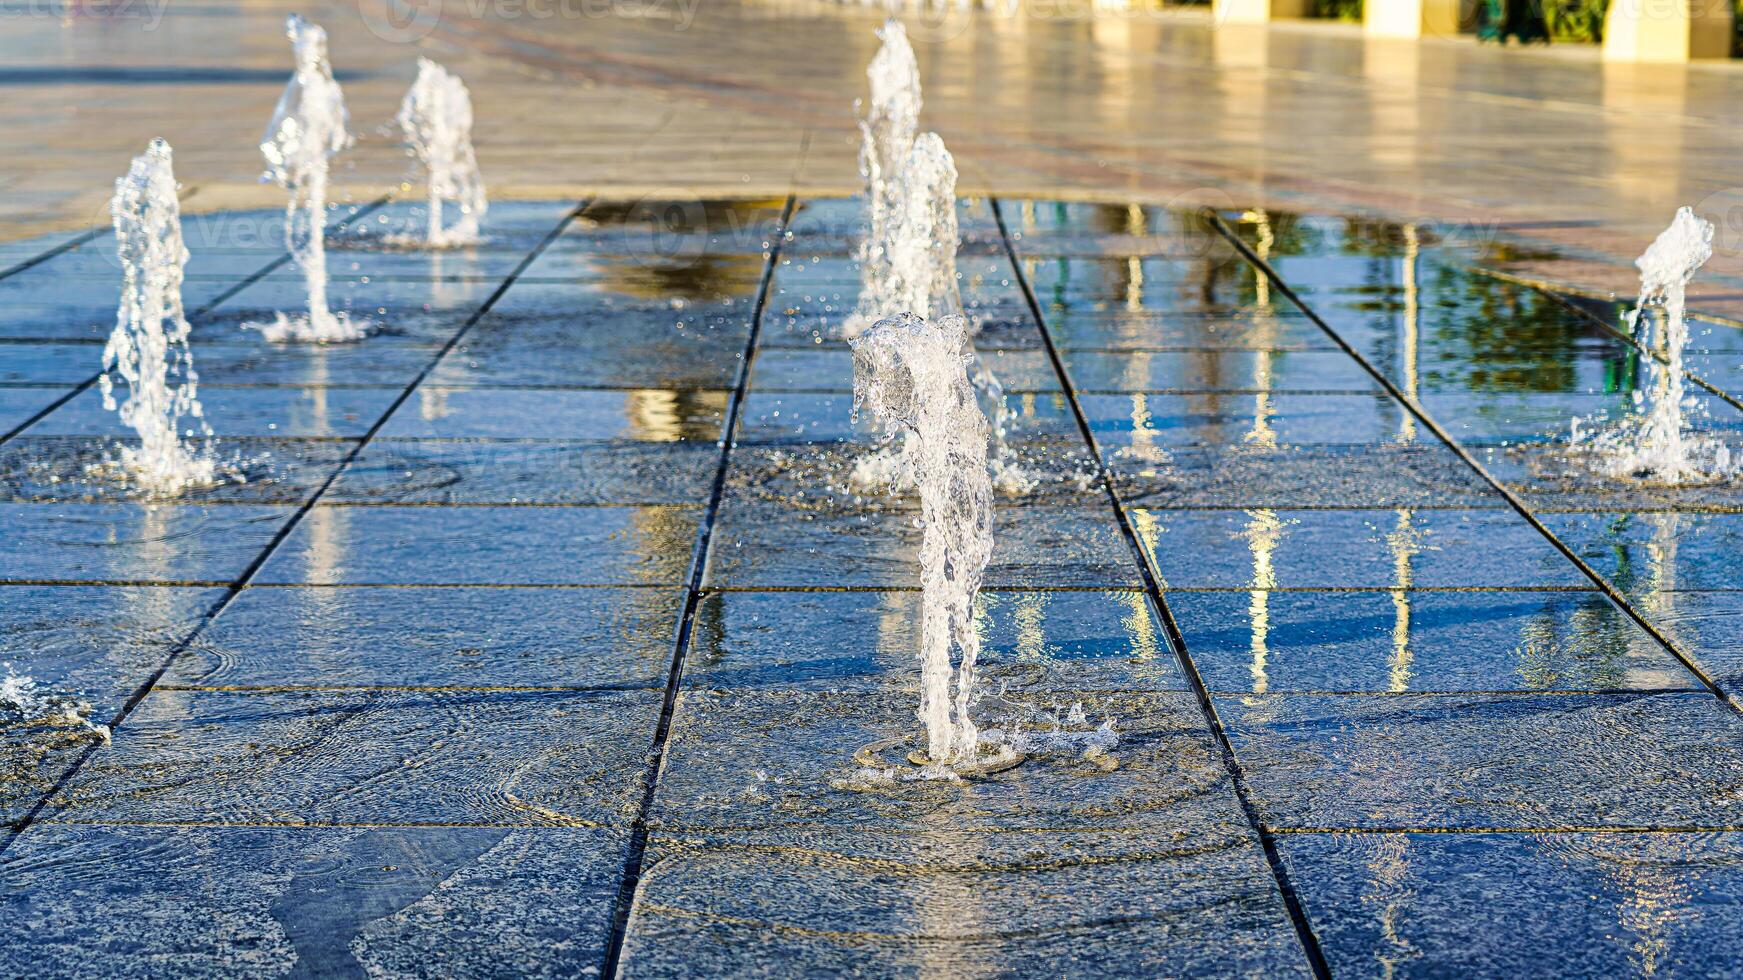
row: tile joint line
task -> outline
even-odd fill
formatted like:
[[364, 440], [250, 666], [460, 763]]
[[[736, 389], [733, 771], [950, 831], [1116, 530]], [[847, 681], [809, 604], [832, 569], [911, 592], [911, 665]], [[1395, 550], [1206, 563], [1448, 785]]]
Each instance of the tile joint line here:
[[1136, 560], [1147, 598], [1163, 625], [1182, 672], [1191, 687], [1207, 725], [1218, 744], [1236, 796], [1248, 824], [1258, 840], [1309, 965], [1316, 977], [1325, 980], [1332, 974], [1274, 840], [1253, 801], [1233, 746], [1223, 727], [1206, 684], [1188, 650], [1183, 635], [1163, 595], [1151, 559], [1134, 530], [1086, 414], [1049, 329], [1040, 304], [1019, 257], [997, 197], [987, 197], [998, 226], [1004, 249], [1081, 433], [1094, 460], [1118, 524]]
[[724, 495], [726, 478], [743, 403], [750, 385], [750, 377], [773, 279], [797, 202], [796, 191], [788, 193], [766, 257], [746, 340], [722, 423], [717, 463], [708, 503], [698, 527], [684, 603], [675, 632], [672, 655], [659, 718], [649, 751], [639, 808], [630, 828], [622, 875], [613, 909], [612, 927], [600, 973], [601, 980], [610, 980], [619, 974], [630, 916], [643, 873], [651, 812], [667, 758], [667, 749], [694, 623], [703, 592], [703, 583], [715, 524]]

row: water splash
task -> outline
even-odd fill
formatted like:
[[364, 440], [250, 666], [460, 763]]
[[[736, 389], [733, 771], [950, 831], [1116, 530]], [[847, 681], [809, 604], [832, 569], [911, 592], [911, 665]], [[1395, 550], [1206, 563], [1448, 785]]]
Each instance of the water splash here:
[[118, 408], [122, 421], [139, 435], [140, 446], [121, 448], [117, 469], [149, 492], [166, 495], [216, 481], [216, 467], [209, 445], [196, 451], [182, 442], [179, 432], [183, 418], [198, 420], [200, 434], [211, 439], [197, 396], [197, 378], [187, 340], [190, 326], [184, 315], [181, 292], [187, 254], [182, 235], [172, 147], [159, 138], [132, 161], [127, 174], [118, 180], [110, 206], [123, 278], [117, 324], [104, 349], [104, 372], [98, 379], [105, 409], [116, 410], [113, 375], [119, 375], [128, 387], [128, 397]]
[[[480, 243], [479, 224], [489, 206], [471, 138], [473, 115], [469, 91], [461, 79], [430, 59], [419, 58], [417, 78], [403, 100], [396, 119], [411, 153], [427, 169], [428, 219], [426, 236], [421, 242], [399, 235], [389, 241], [401, 245], [419, 244], [434, 248], [452, 248]], [[443, 228], [444, 204], [453, 200], [461, 216], [451, 227]]]
[[[1641, 273], [1641, 285], [1636, 307], [1627, 318], [1638, 343], [1658, 356], [1647, 358], [1650, 382], [1648, 390], [1635, 392], [1635, 411], [1619, 424], [1598, 430], [1590, 439], [1607, 476], [1673, 485], [1702, 482], [1732, 475], [1741, 468], [1723, 442], [1689, 432], [1687, 414], [1695, 402], [1686, 394], [1683, 367], [1689, 329], [1686, 320], [1686, 286], [1712, 255], [1714, 227], [1685, 207], [1679, 210], [1672, 223], [1635, 262]], [[1573, 434], [1576, 443], [1585, 439], [1576, 421]]]
[[16, 674], [10, 663], [4, 664], [5, 676], [0, 679], [0, 719], [24, 724], [71, 728], [82, 728], [97, 734], [106, 742], [111, 738], [109, 726], [95, 724], [88, 718], [94, 706], [82, 699], [43, 690], [33, 678]]
[[342, 92], [333, 75], [328, 58], [326, 31], [293, 13], [286, 20], [286, 32], [292, 44], [296, 66], [262, 138], [261, 150], [268, 166], [262, 179], [275, 182], [289, 191], [285, 215], [285, 230], [288, 247], [306, 279], [309, 311], [302, 315], [277, 314], [273, 322], [245, 324], [245, 328], [258, 330], [269, 340], [325, 343], [355, 341], [367, 335], [373, 324], [368, 320], [328, 309], [325, 246], [326, 202], [331, 157], [352, 144]]
[[[971, 716], [980, 639], [973, 621], [973, 604], [992, 553], [992, 489], [987, 466], [987, 424], [969, 379], [968, 325], [959, 314], [930, 321], [905, 312], [882, 321], [855, 339], [855, 401], [891, 432], [903, 432], [914, 459], [920, 497], [923, 534], [920, 557], [923, 601], [921, 625], [922, 694], [919, 716], [926, 728], [926, 763], [956, 770], [981, 765], [984, 747]], [[953, 677], [951, 652], [953, 643], [959, 654]]]
[[856, 335], [883, 317], [896, 313], [880, 300], [891, 271], [888, 243], [904, 198], [901, 174], [908, 165], [916, 139], [922, 99], [917, 61], [901, 21], [891, 18], [877, 34], [884, 42], [868, 66], [869, 97], [860, 125], [862, 138], [859, 161], [867, 204], [868, 231], [858, 250], [862, 287], [858, 306], [842, 329], [848, 337]]

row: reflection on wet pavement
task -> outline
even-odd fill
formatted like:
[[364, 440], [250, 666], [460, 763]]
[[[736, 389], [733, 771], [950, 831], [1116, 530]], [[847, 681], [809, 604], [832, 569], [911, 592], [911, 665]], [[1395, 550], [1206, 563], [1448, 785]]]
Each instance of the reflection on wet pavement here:
[[[1038, 486], [998, 496], [995, 552], [974, 617], [984, 639], [981, 724], [1040, 730], [1111, 723], [1122, 739], [1109, 758], [1046, 756], [965, 785], [850, 786], [855, 753], [913, 734], [916, 501], [856, 492], [845, 477], [878, 438], [852, 411], [852, 358], [829, 328], [855, 301], [855, 201], [702, 203], [677, 235], [645, 205], [502, 202], [479, 249], [431, 256], [375, 248], [415, 213], [390, 204], [334, 240], [335, 294], [390, 325], [364, 345], [273, 349], [234, 326], [289, 294], [268, 247], [228, 250], [189, 267], [214, 307], [195, 316], [194, 348], [213, 428], [248, 480], [157, 502], [91, 475], [121, 436], [90, 390], [109, 271], [84, 247], [0, 280], [0, 593], [0, 662], [87, 700], [114, 737], [0, 716], [0, 916], [38, 923], [0, 953], [6, 972], [428, 972], [721, 974], [831, 967], [873, 973], [1306, 974], [1321, 956], [1335, 972], [1723, 972], [1743, 889], [1735, 840], [1743, 781], [1742, 486], [1660, 487], [1605, 481], [1565, 448], [1570, 420], [1625, 412], [1648, 374], [1614, 307], [1559, 299], [1479, 269], [1496, 256], [1422, 228], [1253, 211], [1219, 216], [1311, 309], [1298, 308], [1200, 214], [1151, 207], [963, 199], [962, 292], [1014, 420], [1010, 443]], [[1691, 361], [1705, 430], [1743, 445], [1743, 341], [1712, 324]], [[160, 923], [124, 946], [80, 942], [116, 915]]]

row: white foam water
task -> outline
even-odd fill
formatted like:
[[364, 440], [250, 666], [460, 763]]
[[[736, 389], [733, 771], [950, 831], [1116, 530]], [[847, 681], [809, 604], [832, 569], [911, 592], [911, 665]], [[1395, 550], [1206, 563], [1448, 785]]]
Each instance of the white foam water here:
[[0, 679], [0, 717], [11, 716], [13, 720], [27, 724], [80, 728], [96, 733], [106, 742], [111, 737], [108, 726], [95, 724], [88, 719], [93, 706], [82, 699], [45, 690], [33, 678], [16, 674], [11, 664], [4, 664], [5, 676]]
[[[992, 490], [987, 464], [987, 424], [969, 380], [968, 323], [957, 314], [929, 321], [907, 312], [881, 321], [852, 341], [855, 358], [855, 403], [892, 433], [903, 433], [912, 452], [921, 503], [922, 544], [920, 554], [922, 591], [921, 646], [922, 695], [919, 716], [926, 729], [926, 757], [932, 765], [974, 765], [982, 748], [971, 713], [980, 640], [973, 621], [973, 605], [992, 552]], [[952, 670], [952, 645], [958, 654]]]
[[[427, 174], [427, 231], [421, 242], [402, 235], [388, 239], [391, 243], [449, 249], [480, 243], [480, 223], [489, 205], [471, 137], [473, 111], [469, 92], [463, 81], [436, 62], [420, 57], [417, 78], [403, 100], [396, 118], [410, 153], [421, 163]], [[445, 203], [452, 201], [460, 216], [451, 226], [443, 227]]]
[[[218, 478], [210, 441], [197, 450], [183, 441], [181, 430], [185, 418], [209, 441], [212, 435], [197, 397], [197, 378], [188, 341], [190, 326], [184, 315], [181, 290], [188, 253], [183, 242], [172, 147], [158, 138], [150, 143], [145, 153], [133, 159], [126, 175], [117, 180], [110, 206], [123, 276], [117, 323], [105, 347], [99, 385], [105, 408], [115, 412], [140, 437], [139, 447], [123, 446], [116, 466], [120, 474], [153, 494], [172, 495], [190, 487], [212, 484]], [[114, 378], [118, 375], [129, 389], [125, 401], [116, 406]]]
[[[1641, 274], [1639, 298], [1628, 318], [1638, 344], [1658, 356], [1646, 358], [1650, 382], [1647, 390], [1635, 392], [1635, 410], [1619, 423], [1599, 428], [1588, 438], [1604, 472], [1611, 477], [1672, 485], [1705, 482], [1734, 475], [1742, 468], [1722, 441], [1689, 432], [1688, 412], [1697, 406], [1686, 392], [1683, 365], [1689, 336], [1686, 318], [1686, 287], [1712, 254], [1714, 227], [1685, 206], [1636, 262]], [[1572, 435], [1575, 443], [1588, 441], [1577, 421]]]
[[261, 150], [268, 166], [262, 179], [275, 182], [288, 190], [284, 229], [288, 247], [305, 278], [308, 297], [307, 313], [295, 315], [279, 312], [271, 323], [246, 323], [244, 328], [258, 330], [270, 341], [327, 343], [355, 341], [366, 337], [373, 325], [368, 319], [329, 310], [325, 248], [326, 202], [331, 158], [352, 144], [342, 91], [334, 78], [327, 53], [327, 35], [322, 28], [293, 13], [286, 20], [286, 32], [292, 44], [296, 66], [262, 138]]
[[[963, 314], [955, 263], [960, 240], [955, 191], [957, 171], [951, 154], [936, 132], [915, 137], [897, 176], [868, 193], [868, 248], [861, 244], [862, 289], [858, 305], [843, 326], [842, 334], [851, 339], [860, 333], [861, 325], [907, 312], [927, 320]], [[998, 490], [1014, 494], [1027, 493], [1037, 483], [1016, 461], [1006, 438], [1015, 425], [998, 379], [975, 354], [970, 341], [971, 381], [992, 423], [989, 432], [992, 443], [992, 468]], [[911, 487], [914, 463], [905, 441], [864, 458], [852, 474], [853, 485], [859, 490]], [[883, 158], [883, 146], [872, 154], [869, 142], [861, 157]]]
[[859, 303], [842, 328], [846, 336], [856, 335], [883, 317], [902, 311], [889, 309], [880, 297], [890, 276], [890, 258], [887, 247], [903, 199], [901, 175], [908, 164], [917, 134], [922, 100], [917, 60], [902, 23], [892, 17], [877, 34], [884, 42], [868, 66], [869, 100], [862, 104], [860, 166], [867, 205], [867, 233], [860, 243], [858, 254], [862, 286]]

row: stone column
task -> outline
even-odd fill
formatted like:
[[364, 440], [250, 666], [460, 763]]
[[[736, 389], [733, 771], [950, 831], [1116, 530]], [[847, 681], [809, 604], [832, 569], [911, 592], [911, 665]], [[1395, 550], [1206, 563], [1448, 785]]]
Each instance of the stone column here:
[[1425, 37], [1455, 37], [1459, 34], [1460, 0], [1369, 0], [1364, 5], [1364, 32], [1371, 37], [1414, 39]]
[[1213, 17], [1216, 25], [1237, 24], [1264, 24], [1274, 20], [1307, 17], [1310, 11], [1311, 0], [1213, 0]]
[[1606, 16], [1603, 56], [1606, 61], [1674, 63], [1703, 58], [1724, 58], [1730, 55], [1733, 31], [1732, 0], [1612, 0]]

